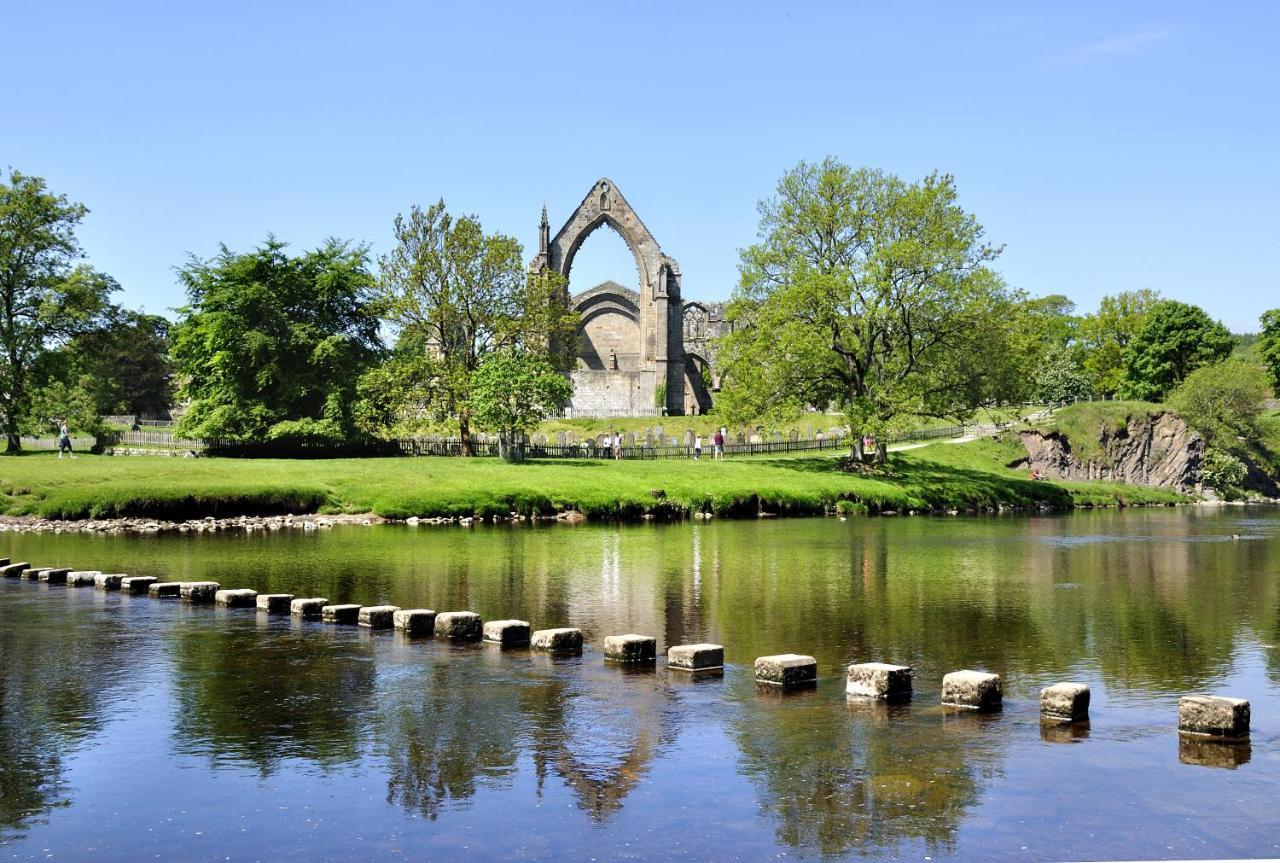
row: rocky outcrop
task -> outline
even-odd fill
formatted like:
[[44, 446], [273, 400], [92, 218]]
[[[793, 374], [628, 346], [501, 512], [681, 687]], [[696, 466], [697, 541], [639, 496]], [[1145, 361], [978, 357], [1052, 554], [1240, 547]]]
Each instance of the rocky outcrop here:
[[1104, 425], [1098, 429], [1096, 443], [1102, 457], [1082, 460], [1073, 452], [1071, 441], [1056, 432], [1029, 430], [1020, 433], [1021, 441], [1028, 454], [1017, 466], [1038, 471], [1049, 478], [1072, 480], [1106, 480], [1189, 492], [1195, 490], [1200, 479], [1204, 450], [1204, 440], [1174, 413], [1164, 411], [1154, 414], [1130, 417], [1123, 427], [1115, 428]]

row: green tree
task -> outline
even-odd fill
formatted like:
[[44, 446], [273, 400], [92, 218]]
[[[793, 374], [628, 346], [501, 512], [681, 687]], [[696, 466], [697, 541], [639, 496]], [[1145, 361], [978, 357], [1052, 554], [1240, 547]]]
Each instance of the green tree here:
[[1280, 308], [1264, 312], [1260, 319], [1261, 329], [1258, 339], [1258, 350], [1261, 358], [1268, 370], [1272, 387], [1280, 393]]
[[543, 357], [505, 348], [489, 354], [479, 366], [472, 379], [470, 410], [476, 425], [498, 432], [500, 441], [500, 454], [505, 461], [523, 461], [522, 439], [541, 421], [560, 408], [572, 395], [572, 387], [567, 377]]
[[1092, 392], [1092, 382], [1069, 350], [1064, 347], [1053, 353], [1045, 356], [1034, 378], [1033, 401], [1042, 404], [1053, 404], [1066, 403], [1089, 398]]
[[1149, 312], [1161, 300], [1158, 293], [1147, 288], [1103, 297], [1096, 313], [1085, 316], [1079, 323], [1078, 336], [1084, 355], [1082, 365], [1091, 378], [1094, 391], [1102, 395], [1113, 396], [1120, 390], [1124, 379], [1124, 351], [1143, 325]]
[[119, 286], [110, 278], [76, 262], [83, 254], [74, 232], [87, 212], [84, 206], [49, 192], [43, 179], [11, 171], [5, 183], [0, 176], [0, 419], [10, 452], [20, 449], [20, 431], [29, 421], [33, 395], [32, 371], [44, 353], [80, 333], [95, 327], [108, 306], [108, 297]]
[[1263, 369], [1258, 364], [1236, 359], [1227, 359], [1220, 363], [1202, 367], [1192, 372], [1169, 396], [1169, 403], [1189, 424], [1203, 435], [1209, 445], [1227, 450], [1238, 449], [1241, 442], [1257, 440], [1263, 402], [1270, 394]]
[[1213, 320], [1200, 307], [1166, 299], [1155, 305], [1148, 314], [1141, 328], [1126, 348], [1124, 354], [1124, 378], [1119, 393], [1125, 398], [1159, 401], [1196, 369], [1225, 359], [1232, 351], [1234, 343], [1230, 333], [1223, 325]]
[[424, 210], [416, 206], [395, 220], [395, 249], [381, 261], [378, 309], [398, 334], [397, 346], [387, 367], [374, 372], [360, 387], [368, 400], [361, 412], [368, 430], [386, 435], [408, 419], [456, 420], [465, 454], [470, 454], [471, 404], [473, 376], [490, 353], [511, 348], [541, 356], [557, 368], [565, 368], [572, 353], [578, 315], [569, 311], [565, 281], [554, 274], [525, 274], [520, 243], [509, 236], [485, 233], [476, 216], [453, 217], [441, 200]]
[[778, 419], [796, 415], [807, 406], [837, 405], [848, 418], [859, 457], [863, 432], [879, 437], [923, 416], [963, 417], [977, 406], [1000, 396], [997, 385], [1009, 379], [1000, 370], [1010, 340], [1009, 321], [1013, 298], [988, 264], [1001, 250], [983, 242], [983, 231], [974, 218], [958, 206], [952, 177], [933, 174], [914, 184], [872, 169], [853, 169], [831, 158], [819, 164], [801, 163], [781, 178], [775, 197], [760, 203], [760, 242], [742, 251], [741, 281], [728, 310], [735, 329], [718, 345], [727, 383], [719, 406], [732, 421], [761, 416]]
[[369, 270], [367, 248], [332, 239], [318, 249], [296, 256], [286, 254], [286, 245], [271, 237], [255, 250], [238, 255], [223, 246], [217, 256], [209, 260], [192, 259], [178, 272], [190, 299], [174, 329], [172, 355], [181, 384], [179, 396], [190, 401], [178, 425], [178, 433], [201, 438], [246, 441], [281, 438], [339, 440], [353, 433], [357, 379], [381, 356], [378, 322], [370, 307], [373, 278]]

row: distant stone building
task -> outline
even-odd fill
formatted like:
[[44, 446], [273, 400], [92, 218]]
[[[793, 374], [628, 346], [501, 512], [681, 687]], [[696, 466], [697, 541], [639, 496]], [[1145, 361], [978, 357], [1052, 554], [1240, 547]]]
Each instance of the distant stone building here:
[[598, 180], [561, 229], [552, 237], [545, 207], [540, 226], [538, 255], [528, 265], [532, 272], [551, 270], [568, 277], [576, 254], [586, 237], [606, 223], [620, 235], [635, 256], [640, 284], [630, 287], [609, 280], [570, 297], [570, 305], [581, 314], [577, 368], [571, 373], [575, 392], [569, 409], [575, 416], [632, 416], [707, 412], [720, 385], [711, 340], [729, 330], [722, 303], [683, 300], [679, 265], [660, 246], [611, 180]]

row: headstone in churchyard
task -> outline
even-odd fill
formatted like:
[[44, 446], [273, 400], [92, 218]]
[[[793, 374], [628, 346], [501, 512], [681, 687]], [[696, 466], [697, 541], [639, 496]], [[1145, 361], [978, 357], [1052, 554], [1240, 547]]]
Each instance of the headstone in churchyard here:
[[738, 445], [745, 445], [747, 440], [745, 432], [742, 430], [738, 430], [736, 437], [736, 441]]
[[788, 438], [790, 442], [794, 442], [798, 441], [799, 437], [799, 431], [795, 428], [791, 428], [788, 434]]
[[814, 435], [814, 430], [812, 424], [807, 424], [805, 428], [805, 439], [813, 439]]
[[655, 436], [659, 440], [664, 440], [664, 425], [657, 425], [654, 431]]
[[686, 429], [684, 433], [684, 446], [689, 447], [693, 445], [694, 441], [694, 434], [692, 430]]

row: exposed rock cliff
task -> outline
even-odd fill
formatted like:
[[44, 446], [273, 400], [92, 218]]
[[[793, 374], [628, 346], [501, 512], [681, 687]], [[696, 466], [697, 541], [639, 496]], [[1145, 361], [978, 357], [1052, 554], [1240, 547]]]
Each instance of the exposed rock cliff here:
[[1154, 414], [1131, 416], [1125, 425], [1117, 428], [1103, 424], [1097, 430], [1096, 446], [1088, 446], [1089, 451], [1100, 451], [1101, 456], [1083, 460], [1073, 453], [1071, 441], [1057, 432], [1025, 431], [1020, 433], [1021, 441], [1029, 455], [1016, 466], [1038, 470], [1049, 478], [1076, 480], [1106, 480], [1185, 491], [1193, 491], [1200, 479], [1204, 450], [1204, 440], [1174, 413], [1163, 411]]

